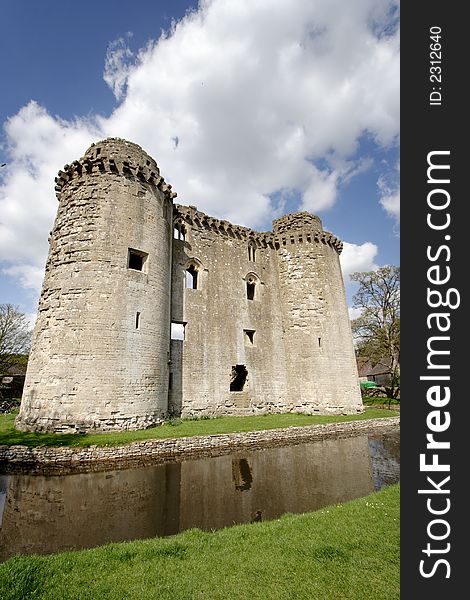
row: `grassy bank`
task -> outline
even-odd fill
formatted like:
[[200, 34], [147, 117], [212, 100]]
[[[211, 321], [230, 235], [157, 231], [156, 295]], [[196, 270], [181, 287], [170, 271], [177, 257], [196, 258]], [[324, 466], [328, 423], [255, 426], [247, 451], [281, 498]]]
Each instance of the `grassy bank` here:
[[260, 416], [234, 417], [225, 417], [195, 420], [191, 419], [173, 421], [160, 426], [144, 430], [106, 433], [86, 434], [47, 434], [20, 432], [14, 428], [15, 413], [0, 415], [0, 444], [34, 446], [88, 446], [92, 445], [109, 446], [120, 445], [142, 440], [159, 439], [251, 431], [280, 428], [292, 426], [300, 426], [396, 416], [398, 412], [369, 408], [363, 413], [358, 415], [338, 416], [326, 416], [294, 414], [272, 414]]
[[399, 485], [394, 485], [368, 497], [303, 515], [287, 515], [274, 521], [238, 526], [210, 533], [194, 529], [172, 537], [109, 545], [86, 551], [64, 553], [45, 557], [20, 557], [11, 559], [0, 566], [0, 597], [4, 600], [123, 600], [207, 600], [358, 600], [371, 599], [390, 600], [399, 598]]
[[362, 399], [364, 406], [374, 407], [375, 406], [386, 406], [392, 408], [400, 409], [400, 401], [401, 400], [387, 397], [366, 397]]

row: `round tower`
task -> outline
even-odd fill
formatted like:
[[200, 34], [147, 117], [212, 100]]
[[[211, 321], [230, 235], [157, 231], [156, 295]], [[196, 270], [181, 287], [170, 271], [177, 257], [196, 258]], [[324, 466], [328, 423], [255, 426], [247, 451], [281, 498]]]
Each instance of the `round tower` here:
[[282, 311], [288, 387], [288, 404], [290, 410], [308, 413], [314, 412], [340, 414], [361, 412], [363, 409], [349, 317], [339, 259], [343, 244], [330, 233], [324, 231], [319, 218], [307, 212], [287, 214], [273, 222], [273, 230], [278, 259], [280, 303]]
[[173, 192], [160, 176], [156, 162], [137, 145], [118, 138], [111, 138], [92, 145], [81, 159], [65, 166], [55, 180], [59, 206], [50, 241], [50, 247], [20, 412], [15, 425], [21, 430], [66, 432], [144, 428], [160, 422], [167, 415], [170, 320], [170, 295]]

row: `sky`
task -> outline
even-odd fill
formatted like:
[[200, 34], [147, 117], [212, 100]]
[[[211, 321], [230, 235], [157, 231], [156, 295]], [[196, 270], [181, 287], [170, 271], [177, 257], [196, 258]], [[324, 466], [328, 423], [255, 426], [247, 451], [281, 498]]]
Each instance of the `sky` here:
[[138, 144], [156, 160], [164, 178], [178, 194], [176, 202], [195, 206], [207, 214], [262, 231], [270, 230], [272, 220], [288, 212], [307, 210], [321, 217], [324, 228], [344, 241], [341, 260], [349, 307], [355, 290], [348, 274], [399, 264], [399, 2], [384, 0], [206, 0], [190, 2], [170, 0], [82, 0], [78, 3], [67, 0], [3, 0], [0, 24], [1, 71], [0, 124], [0, 303], [13, 303], [34, 322], [48, 248], [48, 239], [58, 206], [53, 183], [59, 169], [81, 156], [92, 143], [108, 137], [121, 137]]

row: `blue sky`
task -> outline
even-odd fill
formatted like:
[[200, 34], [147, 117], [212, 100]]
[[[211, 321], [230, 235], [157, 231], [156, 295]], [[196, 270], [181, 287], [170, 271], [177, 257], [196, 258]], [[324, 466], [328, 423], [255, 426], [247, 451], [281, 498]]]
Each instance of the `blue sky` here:
[[[0, 141], [0, 177], [0, 302], [10, 302], [34, 316], [47, 252], [47, 239], [55, 214], [54, 176], [63, 165], [81, 156], [92, 142], [112, 135], [138, 143], [155, 158], [165, 179], [172, 184], [180, 203], [195, 205], [206, 213], [260, 230], [271, 229], [271, 220], [288, 211], [308, 210], [320, 216], [325, 227], [345, 242], [342, 263], [346, 283], [351, 272], [399, 262], [399, 40], [397, 2], [382, 0], [210, 0], [198, 4], [178, 1], [63, 1], [3, 0], [0, 24], [1, 72]], [[355, 288], [347, 284], [349, 302]]]

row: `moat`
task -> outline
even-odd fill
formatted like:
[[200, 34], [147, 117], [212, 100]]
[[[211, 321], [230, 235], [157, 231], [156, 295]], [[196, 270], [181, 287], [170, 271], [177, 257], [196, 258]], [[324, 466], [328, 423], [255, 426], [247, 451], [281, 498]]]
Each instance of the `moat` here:
[[190, 528], [213, 530], [236, 524], [274, 519], [285, 513], [302, 513], [367, 495], [382, 487], [399, 481], [400, 459], [400, 432], [396, 429], [384, 432], [369, 432], [345, 438], [332, 438], [314, 442], [194, 460], [189, 460], [129, 469], [56, 476], [24, 474], [0, 475], [0, 559], [4, 560], [16, 554], [47, 553], [93, 547], [110, 542], [172, 535]]

